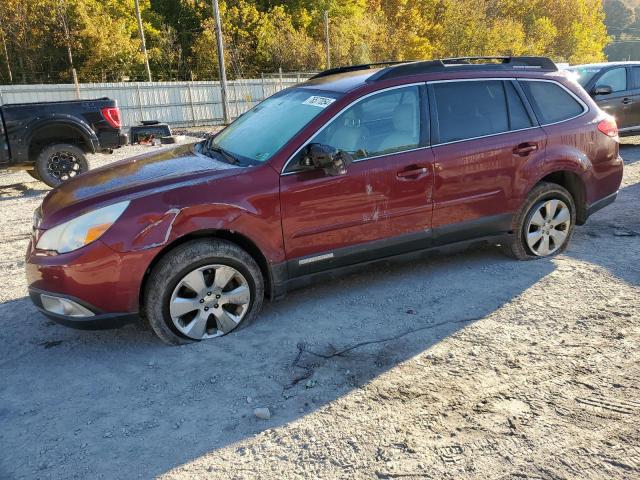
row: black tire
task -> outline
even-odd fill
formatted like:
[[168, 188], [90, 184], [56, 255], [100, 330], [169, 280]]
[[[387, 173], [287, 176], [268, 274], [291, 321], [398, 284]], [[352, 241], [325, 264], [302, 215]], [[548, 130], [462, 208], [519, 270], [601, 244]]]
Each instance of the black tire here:
[[264, 295], [264, 280], [260, 269], [255, 260], [245, 251], [235, 244], [225, 240], [215, 239], [192, 240], [177, 247], [166, 254], [153, 269], [146, 283], [144, 294], [143, 316], [157, 336], [164, 342], [170, 345], [188, 344], [197, 341], [181, 333], [174, 324], [169, 313], [169, 304], [173, 292], [181, 279], [190, 272], [200, 267], [213, 264], [229, 266], [241, 273], [247, 281], [251, 295], [248, 309], [241, 321], [232, 331], [236, 331], [249, 325], [254, 321], [262, 306]]
[[162, 136], [164, 137], [160, 137], [161, 144], [173, 144], [177, 143], [177, 141], [176, 137], [172, 136]]
[[[514, 215], [512, 227], [514, 234], [514, 239], [509, 243], [504, 245], [504, 252], [511, 257], [520, 260], [530, 260], [544, 258], [548, 258], [560, 254], [565, 251], [571, 240], [576, 220], [576, 209], [574, 200], [571, 194], [563, 187], [555, 183], [542, 182], [535, 186], [529, 194], [518, 212]], [[536, 207], [542, 202], [554, 199], [560, 200], [566, 204], [570, 211], [570, 223], [566, 238], [561, 246], [550, 254], [545, 256], [535, 255], [528, 245], [525, 237], [526, 233], [525, 230], [529, 224], [530, 219], [536, 212]]]
[[39, 176], [35, 170], [26, 170], [26, 173], [36, 180], [41, 181], [40, 177]]
[[61, 184], [65, 181], [89, 170], [87, 160], [84, 151], [77, 146], [70, 144], [53, 144], [43, 149], [37, 157], [35, 165], [35, 170], [40, 180], [52, 188]]

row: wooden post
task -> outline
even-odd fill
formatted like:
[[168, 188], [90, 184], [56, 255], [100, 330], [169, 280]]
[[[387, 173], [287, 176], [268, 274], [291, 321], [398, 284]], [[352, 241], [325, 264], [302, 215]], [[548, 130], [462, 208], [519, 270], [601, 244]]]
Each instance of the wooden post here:
[[192, 120], [192, 126], [197, 126], [196, 123], [195, 109], [194, 108], [193, 99], [192, 88], [193, 80], [189, 81], [191, 82], [187, 82], [189, 98], [190, 107]]
[[139, 0], [135, 0], [135, 7], [138, 26], [139, 34], [141, 41], [141, 50], [143, 54], [145, 61], [145, 66], [149, 82], [152, 82], [152, 77], [149, 62], [146, 46], [145, 36], [144, 33], [139, 4]]
[[76, 99], [81, 99], [80, 90], [77, 74], [76, 69], [72, 67], [72, 75], [75, 88]]
[[331, 67], [330, 49], [329, 32], [329, 11], [324, 11], [324, 21], [325, 39], [326, 61], [327, 67], [325, 68], [330, 69]]
[[229, 107], [227, 88], [227, 81], [224, 57], [224, 51], [223, 38], [221, 28], [221, 23], [219, 9], [218, 0], [212, 0], [213, 11], [214, 15], [216, 32], [217, 50], [221, 91], [223, 114], [223, 120], [225, 124], [230, 124]]
[[138, 108], [140, 115], [140, 122], [144, 121], [144, 116], [143, 111], [141, 94], [139, 82], [135, 82], [136, 86], [138, 103]]

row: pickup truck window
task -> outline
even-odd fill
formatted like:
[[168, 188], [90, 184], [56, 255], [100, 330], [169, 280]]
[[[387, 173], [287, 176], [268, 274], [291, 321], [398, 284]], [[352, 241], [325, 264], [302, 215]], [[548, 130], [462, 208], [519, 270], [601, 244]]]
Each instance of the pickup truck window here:
[[339, 97], [337, 93], [298, 88], [275, 95], [267, 99], [234, 121], [215, 138], [214, 144], [236, 157], [247, 159], [253, 162], [264, 162], [268, 160], [312, 120]]

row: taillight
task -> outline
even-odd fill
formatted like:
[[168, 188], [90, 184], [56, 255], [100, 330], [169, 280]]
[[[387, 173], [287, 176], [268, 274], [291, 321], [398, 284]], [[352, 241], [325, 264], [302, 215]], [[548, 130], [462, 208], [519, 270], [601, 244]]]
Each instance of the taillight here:
[[112, 128], [119, 129], [122, 127], [121, 120], [119, 108], [115, 107], [106, 107], [101, 109], [102, 115]]
[[598, 130], [609, 137], [614, 138], [618, 136], [618, 129], [617, 124], [613, 116], [607, 116], [599, 122], [597, 126]]

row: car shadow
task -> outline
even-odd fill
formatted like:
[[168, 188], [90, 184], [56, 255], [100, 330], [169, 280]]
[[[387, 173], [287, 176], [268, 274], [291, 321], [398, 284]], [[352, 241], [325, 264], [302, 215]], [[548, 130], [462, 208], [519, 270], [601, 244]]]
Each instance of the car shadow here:
[[[74, 331], [47, 321], [25, 298], [1, 304], [0, 357], [0, 442], [4, 447], [0, 456], [0, 477], [93, 478], [119, 478], [125, 470], [128, 477], [151, 477], [259, 432], [291, 422], [344, 395], [462, 329], [492, 314], [554, 270], [553, 261], [517, 262], [502, 256], [495, 248], [487, 247], [405, 263], [371, 266], [360, 273], [291, 292], [284, 300], [266, 305], [257, 323], [223, 338], [175, 348], [165, 347], [148, 331], [136, 325], [108, 331]], [[262, 421], [252, 414], [255, 407], [269, 407], [272, 417]]]

